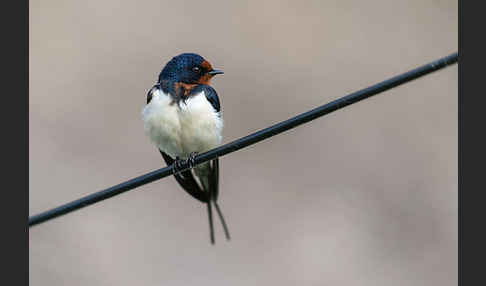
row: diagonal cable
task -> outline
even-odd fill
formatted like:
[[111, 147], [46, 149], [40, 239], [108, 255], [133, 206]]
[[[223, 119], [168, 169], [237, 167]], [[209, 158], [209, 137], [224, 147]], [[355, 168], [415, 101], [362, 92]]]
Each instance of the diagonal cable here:
[[[196, 165], [236, 151], [308, 122], [337, 110], [385, 91], [405, 83], [453, 64], [458, 61], [458, 54], [457, 52], [450, 55], [391, 78], [343, 97], [281, 122], [221, 146], [199, 155], [195, 159]], [[30, 217], [28, 221], [29, 227], [93, 204], [136, 188], [140, 186], [171, 175], [173, 174], [173, 167], [169, 166], [151, 172], [103, 190], [86, 196], [52, 209]], [[181, 171], [189, 168], [186, 161], [180, 168]]]

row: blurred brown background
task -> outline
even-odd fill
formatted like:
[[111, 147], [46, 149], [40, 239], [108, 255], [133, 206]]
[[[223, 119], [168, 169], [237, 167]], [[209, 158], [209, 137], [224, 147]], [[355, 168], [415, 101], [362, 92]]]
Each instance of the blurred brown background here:
[[[457, 64], [222, 158], [220, 202], [234, 239], [226, 243], [218, 220], [216, 224], [216, 246], [210, 246], [205, 206], [188, 196], [170, 177], [29, 229], [30, 285], [457, 285]], [[197, 52], [226, 72], [212, 81], [222, 100], [225, 143], [367, 86], [458, 50], [458, 13], [457, 0], [369, 1], [147, 1], [50, 1], [31, 0], [30, 13], [30, 216], [164, 166], [162, 158], [144, 134], [141, 114], [146, 95], [164, 64], [180, 52]]]

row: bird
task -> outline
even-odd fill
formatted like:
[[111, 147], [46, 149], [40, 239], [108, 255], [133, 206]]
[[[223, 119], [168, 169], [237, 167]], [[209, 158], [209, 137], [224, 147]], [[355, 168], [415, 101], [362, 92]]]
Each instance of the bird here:
[[[230, 234], [221, 210], [217, 202], [219, 193], [219, 158], [194, 166], [194, 159], [197, 154], [211, 150], [221, 144], [223, 124], [220, 101], [216, 90], [210, 86], [210, 82], [213, 77], [224, 72], [213, 68], [211, 63], [196, 53], [182, 53], [169, 60], [159, 74], [157, 81], [147, 93], [146, 104], [142, 111], [142, 117], [144, 124], [144, 132], [159, 151], [166, 164], [174, 168], [174, 177], [181, 187], [190, 195], [207, 206], [211, 244], [215, 244], [212, 209], [212, 205], [216, 209], [227, 240], [230, 240]], [[180, 167], [184, 162], [192, 169], [180, 171]]]

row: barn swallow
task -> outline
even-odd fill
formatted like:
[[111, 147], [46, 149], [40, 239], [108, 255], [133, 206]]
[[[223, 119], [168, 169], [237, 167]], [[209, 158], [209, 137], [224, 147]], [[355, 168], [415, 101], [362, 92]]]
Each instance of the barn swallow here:
[[[198, 54], [190, 53], [183, 53], [171, 59], [160, 72], [157, 83], [148, 91], [146, 105], [143, 110], [142, 115], [145, 133], [157, 148], [168, 166], [173, 165], [175, 179], [186, 192], [196, 199], [206, 204], [207, 208], [210, 231], [210, 240], [214, 245], [214, 232], [212, 214], [212, 204], [214, 205], [222, 224], [227, 240], [231, 238], [220, 208], [217, 203], [219, 192], [219, 158], [194, 166], [194, 159], [197, 154], [208, 151], [216, 147], [221, 143], [223, 123], [221, 113], [220, 101], [216, 92], [210, 85], [211, 78], [218, 74], [224, 74], [221, 70], [214, 69], [210, 63]], [[183, 163], [187, 163], [192, 169], [181, 171], [177, 168]]]

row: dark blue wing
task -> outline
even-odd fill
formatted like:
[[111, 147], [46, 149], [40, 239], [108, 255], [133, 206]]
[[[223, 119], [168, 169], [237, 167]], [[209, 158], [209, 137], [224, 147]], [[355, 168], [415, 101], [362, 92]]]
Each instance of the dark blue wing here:
[[208, 85], [207, 85], [202, 84], [197, 86], [191, 90], [191, 94], [195, 94], [200, 92], [203, 91], [207, 99], [211, 104], [216, 111], [220, 113], [221, 108], [219, 98], [215, 89]]

